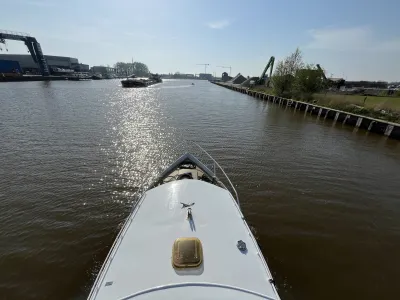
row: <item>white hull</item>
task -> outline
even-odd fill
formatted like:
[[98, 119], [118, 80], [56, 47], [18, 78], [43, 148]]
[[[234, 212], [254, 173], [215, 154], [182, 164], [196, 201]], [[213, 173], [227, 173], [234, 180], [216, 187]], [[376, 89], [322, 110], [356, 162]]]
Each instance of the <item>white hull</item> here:
[[[244, 219], [238, 204], [230, 193], [217, 182], [213, 184], [196, 178], [188, 179], [171, 180], [171, 176], [176, 179], [182, 175], [171, 169], [162, 179], [162, 184], [147, 191], [126, 221], [107, 258], [89, 295], [89, 299], [206, 299], [279, 299], [270, 272], [253, 235]], [[180, 238], [199, 239], [201, 246], [195, 256], [201, 258], [198, 266], [183, 267], [176, 265], [176, 259], [186, 257], [188, 252], [178, 254], [173, 242]], [[210, 172], [203, 164], [194, 168], [185, 169], [185, 175], [191, 173], [202, 178]], [[246, 249], [238, 250], [238, 241], [245, 242]]]

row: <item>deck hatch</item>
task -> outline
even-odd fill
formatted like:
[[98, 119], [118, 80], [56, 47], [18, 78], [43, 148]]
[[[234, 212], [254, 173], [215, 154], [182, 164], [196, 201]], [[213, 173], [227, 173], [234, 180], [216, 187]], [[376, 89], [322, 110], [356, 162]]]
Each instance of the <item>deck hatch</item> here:
[[183, 268], [195, 268], [201, 265], [203, 258], [202, 246], [201, 242], [198, 238], [192, 237], [187, 238], [180, 238], [176, 239], [173, 246], [172, 257], [172, 264], [174, 268], [182, 269]]

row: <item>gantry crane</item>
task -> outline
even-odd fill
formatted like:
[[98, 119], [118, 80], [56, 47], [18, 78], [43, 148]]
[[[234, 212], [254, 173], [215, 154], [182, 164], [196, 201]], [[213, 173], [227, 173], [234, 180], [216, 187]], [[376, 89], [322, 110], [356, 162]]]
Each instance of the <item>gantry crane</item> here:
[[50, 74], [48, 65], [46, 59], [45, 59], [40, 45], [37, 41], [36, 38], [32, 37], [27, 34], [0, 30], [0, 43], [5, 44], [6, 39], [23, 41], [27, 47], [34, 61], [34, 62], [38, 64], [40, 69], [43, 76], [49, 76]]

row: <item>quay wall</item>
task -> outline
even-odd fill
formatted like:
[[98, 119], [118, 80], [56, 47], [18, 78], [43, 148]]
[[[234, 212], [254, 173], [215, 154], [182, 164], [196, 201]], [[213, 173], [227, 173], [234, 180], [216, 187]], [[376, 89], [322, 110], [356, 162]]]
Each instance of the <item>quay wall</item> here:
[[244, 87], [217, 82], [211, 82], [217, 85], [260, 99], [268, 101], [282, 106], [294, 108], [296, 110], [304, 111], [320, 118], [328, 119], [332, 119], [337, 122], [386, 136], [395, 139], [400, 140], [400, 124], [389, 122], [384, 120], [376, 119], [366, 116], [359, 115], [326, 107], [321, 106], [306, 102], [290, 99], [289, 99], [267, 94], [262, 92], [249, 90], [250, 89]]

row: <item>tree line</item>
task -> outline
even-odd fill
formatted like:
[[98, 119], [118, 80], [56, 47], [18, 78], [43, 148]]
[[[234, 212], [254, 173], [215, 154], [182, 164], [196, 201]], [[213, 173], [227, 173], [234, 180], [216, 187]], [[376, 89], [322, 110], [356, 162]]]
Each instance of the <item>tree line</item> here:
[[[306, 64], [303, 60], [301, 51], [297, 48], [294, 52], [282, 60], [278, 62], [271, 80], [274, 93], [278, 96], [289, 98], [294, 98], [302, 100], [312, 100], [312, 95], [321, 91], [326, 90], [331, 87], [338, 89], [342, 85], [344, 85], [344, 80], [338, 80], [334, 82], [323, 75], [324, 71], [317, 66], [319, 65]], [[389, 83], [382, 81], [351, 81], [347, 84], [354, 87], [386, 89]]]
[[118, 75], [122, 75], [127, 76], [134, 74], [137, 76], [148, 76], [150, 73], [148, 66], [146, 64], [139, 62], [128, 63], [122, 62], [117, 62], [114, 66]]
[[276, 65], [275, 71], [271, 79], [274, 92], [277, 96], [289, 98], [295, 97], [296, 99], [311, 100], [313, 94], [327, 88], [329, 84], [324, 78], [321, 70], [312, 64], [308, 64], [304, 63], [300, 49], [298, 47], [297, 50], [285, 58]]

